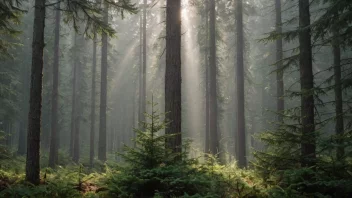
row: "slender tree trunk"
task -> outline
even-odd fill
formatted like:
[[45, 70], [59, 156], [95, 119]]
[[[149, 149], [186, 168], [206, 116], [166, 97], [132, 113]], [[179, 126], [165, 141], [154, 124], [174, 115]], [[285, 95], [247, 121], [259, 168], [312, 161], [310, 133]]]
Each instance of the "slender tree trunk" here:
[[245, 110], [244, 105], [245, 107], [244, 96], [244, 50], [243, 15], [243, 7], [242, 0], [238, 0], [236, 6], [236, 15], [237, 47], [237, 99], [237, 109], [238, 107], [237, 114], [237, 130], [238, 136], [237, 134], [238, 154], [238, 163], [239, 167], [243, 168], [247, 166], [246, 153], [246, 141], [245, 118]]
[[82, 101], [81, 103], [82, 98], [82, 94], [81, 87], [83, 79], [82, 80], [83, 66], [86, 65], [86, 60], [87, 59], [83, 58], [83, 64], [80, 62], [78, 58], [77, 57], [78, 60], [76, 72], [77, 72], [76, 81], [76, 87], [77, 91], [76, 100], [76, 111], [74, 129], [74, 133], [73, 150], [73, 154], [72, 158], [73, 162], [78, 163], [80, 158], [80, 125], [82, 113]]
[[95, 121], [96, 114], [95, 116], [96, 107], [95, 109], [96, 99], [96, 69], [97, 63], [96, 59], [97, 53], [96, 54], [97, 46], [96, 34], [94, 34], [93, 47], [93, 56], [92, 75], [92, 82], [91, 101], [91, 113], [90, 117], [91, 119], [90, 138], [90, 157], [89, 161], [91, 169], [93, 166], [94, 156], [95, 146], [94, 148], [95, 138], [95, 125], [96, 119]]
[[336, 101], [335, 109], [336, 123], [335, 128], [336, 134], [338, 137], [337, 159], [341, 159], [344, 155], [345, 153], [343, 145], [342, 137], [344, 133], [344, 129], [343, 110], [343, 105], [341, 77], [341, 53], [339, 37], [339, 32], [338, 30], [334, 30], [333, 35], [335, 39], [334, 38], [333, 45], [334, 66], [335, 88], [335, 103]]
[[18, 149], [17, 154], [20, 155], [24, 155], [26, 152], [25, 144], [26, 140], [25, 135], [26, 134], [25, 131], [24, 122], [22, 119], [19, 123], [19, 130]]
[[209, 104], [209, 121], [210, 143], [210, 154], [217, 155], [219, 151], [219, 147], [218, 128], [217, 121], [218, 123], [217, 100], [217, 84], [216, 79], [217, 75], [216, 52], [216, 37], [215, 33], [216, 29], [215, 25], [216, 21], [215, 16], [215, 0], [210, 0], [209, 15], [209, 78]]
[[315, 144], [315, 133], [314, 110], [314, 87], [312, 63], [311, 31], [309, 27], [310, 25], [310, 21], [309, 0], [299, 0], [299, 25], [300, 29], [299, 38], [300, 47], [299, 45], [300, 53], [299, 59], [300, 61], [300, 70], [301, 92], [302, 92], [301, 99], [301, 111], [302, 133], [302, 143], [301, 147], [302, 161], [302, 166], [311, 166], [315, 164], [316, 153], [315, 152], [316, 147]]
[[[102, 45], [101, 66], [101, 85], [100, 106], [100, 114], [99, 135], [99, 142], [98, 159], [101, 161], [106, 161], [106, 148], [107, 144], [106, 129], [106, 121], [107, 99], [107, 80], [108, 54], [107, 56], [108, 50], [108, 38], [106, 33], [102, 33]], [[108, 24], [108, 6], [107, 2], [104, 2], [104, 20], [103, 18], [104, 23]]]
[[10, 150], [11, 146], [11, 140], [12, 134], [11, 127], [12, 129], [11, 124], [12, 124], [10, 120], [8, 120], [4, 123], [6, 123], [5, 127], [6, 125], [5, 133], [6, 131], [6, 145]]
[[[70, 144], [70, 148], [69, 152], [71, 157], [73, 156], [74, 143], [75, 125], [75, 118], [77, 113], [76, 110], [77, 109], [76, 104], [77, 102], [76, 97], [77, 75], [77, 66], [78, 68], [77, 58], [75, 58], [74, 61], [73, 69], [72, 86], [72, 99], [71, 118], [71, 125]], [[74, 39], [74, 48], [76, 48], [77, 44], [77, 36], [75, 32]], [[76, 57], [76, 50], [78, 49], [74, 49], [74, 57]]]
[[[27, 143], [26, 134], [28, 123], [28, 104], [24, 102], [23, 102], [22, 107], [21, 117], [20, 122], [20, 129], [18, 147], [18, 155], [22, 155], [26, 154]], [[23, 71], [22, 75], [23, 75], [22, 89], [23, 97], [23, 101], [28, 101], [29, 101], [29, 92], [28, 92], [30, 85], [29, 87], [30, 75], [30, 67], [26, 67], [22, 69]]]
[[251, 146], [252, 148], [257, 149], [255, 144], [256, 144], [254, 136], [256, 132], [256, 121], [255, 112], [252, 112], [251, 115], [252, 128], [251, 129], [251, 138], [250, 136]]
[[171, 122], [164, 132], [167, 134], [178, 134], [168, 139], [167, 143], [167, 147], [171, 149], [176, 153], [180, 153], [182, 149], [181, 146], [182, 142], [181, 133], [181, 52], [181, 0], [167, 0], [166, 11], [166, 60], [165, 83], [165, 104], [166, 120]]
[[143, 111], [142, 117], [142, 121], [145, 121], [145, 117], [144, 114], [146, 111], [147, 94], [146, 93], [146, 73], [147, 57], [146, 59], [147, 45], [146, 29], [147, 23], [147, 13], [146, 15], [147, 10], [146, 9], [148, 5], [147, 4], [147, 0], [144, 0], [143, 15], [143, 76], [143, 83], [142, 102], [142, 113]]
[[210, 122], [210, 100], [209, 81], [209, 45], [208, 47], [209, 39], [209, 0], [206, 0], [205, 5], [206, 6], [205, 9], [206, 33], [206, 37], [205, 56], [205, 83], [206, 105], [206, 109], [205, 107], [206, 114], [205, 119], [206, 117], [205, 124], [206, 129], [205, 142], [205, 151], [206, 153], [210, 153], [210, 130], [209, 126]]
[[142, 56], [143, 52], [143, 27], [142, 22], [143, 18], [141, 14], [140, 16], [140, 41], [139, 56], [140, 62], [139, 79], [139, 106], [138, 123], [141, 125], [144, 118], [143, 104], [142, 104], [144, 100], [143, 99], [143, 54]]
[[30, 92], [30, 104], [28, 118], [27, 148], [26, 165], [26, 181], [36, 185], [40, 183], [40, 162], [39, 164], [40, 156], [40, 144], [41, 122], [42, 91], [43, 58], [44, 40], [45, 16], [45, 0], [35, 0], [34, 23], [33, 30], [32, 53], [31, 83]]
[[58, 95], [59, 89], [58, 91], [59, 83], [59, 53], [60, 31], [60, 9], [59, 11], [60, 6], [61, 5], [59, 5], [56, 11], [55, 24], [55, 31], [54, 52], [53, 77], [53, 82], [52, 99], [51, 115], [52, 119], [51, 122], [51, 135], [50, 144], [49, 165], [52, 169], [53, 168], [57, 165], [58, 161], [58, 142], [57, 140], [59, 136], [58, 133]]
[[[137, 138], [136, 137], [135, 135], [136, 135], [134, 131], [135, 127], [135, 123], [136, 117], [135, 118], [136, 110], [136, 92], [137, 88], [136, 90], [138, 84], [137, 84], [135, 80], [136, 85], [135, 83], [134, 88], [132, 94], [133, 94], [132, 97], [133, 98], [132, 101], [133, 101], [132, 106], [132, 116], [131, 127], [130, 136], [130, 140], [133, 139]], [[135, 146], [135, 142], [130, 142], [133, 143], [134, 148]], [[132, 147], [132, 144], [131, 145]]]
[[[282, 62], [283, 56], [283, 43], [282, 38], [280, 38], [276, 40], [276, 52], [277, 70], [277, 74], [276, 78], [277, 82], [277, 103], [278, 121], [279, 123], [283, 123], [284, 100], [284, 91], [283, 70], [283, 66]], [[276, 16], [276, 32], [279, 34], [283, 33], [282, 32], [282, 28], [281, 5], [281, 0], [275, 0]]]

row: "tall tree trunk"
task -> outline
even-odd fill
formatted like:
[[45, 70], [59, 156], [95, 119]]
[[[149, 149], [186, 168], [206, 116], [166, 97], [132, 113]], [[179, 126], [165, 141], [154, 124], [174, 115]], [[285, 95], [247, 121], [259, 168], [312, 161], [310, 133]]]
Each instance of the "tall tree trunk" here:
[[[78, 68], [77, 58], [75, 58], [74, 61], [73, 69], [72, 86], [72, 99], [71, 118], [71, 124], [70, 143], [70, 148], [69, 152], [71, 157], [73, 156], [74, 143], [75, 125], [75, 119], [77, 112], [76, 113], [77, 109], [76, 104], [77, 103], [76, 96], [77, 92], [76, 94], [77, 87], [76, 89], [77, 83], [77, 66]], [[77, 57], [76, 53], [77, 49], [77, 33], [75, 33], [74, 38], [74, 57]]]
[[11, 148], [11, 144], [12, 140], [11, 142], [12, 132], [12, 124], [11, 120], [8, 120], [4, 123], [6, 123], [5, 127], [6, 125], [5, 133], [6, 131], [6, 145], [10, 150]]
[[41, 122], [42, 91], [43, 58], [44, 40], [45, 16], [45, 0], [35, 0], [34, 23], [33, 30], [32, 53], [31, 83], [30, 92], [30, 104], [28, 118], [27, 148], [26, 165], [26, 181], [27, 181], [36, 185], [39, 184], [40, 178], [39, 174], [40, 172], [40, 144]]
[[91, 169], [93, 166], [94, 156], [94, 152], [95, 146], [94, 148], [95, 138], [95, 117], [96, 117], [95, 113], [96, 107], [95, 109], [96, 99], [96, 69], [97, 63], [96, 59], [97, 53], [96, 54], [97, 47], [97, 43], [96, 34], [94, 34], [93, 47], [93, 56], [92, 75], [92, 81], [91, 100], [91, 113], [90, 117], [91, 119], [90, 138], [90, 155], [89, 162]]
[[299, 58], [300, 62], [300, 67], [301, 95], [301, 112], [302, 134], [302, 143], [301, 147], [302, 161], [302, 166], [311, 166], [315, 164], [316, 153], [315, 152], [316, 148], [315, 143], [315, 133], [314, 110], [314, 89], [312, 61], [311, 33], [310, 27], [310, 19], [309, 0], [299, 0], [299, 26], [300, 30], [299, 34], [300, 52]]
[[[29, 105], [25, 102], [23, 102], [22, 106], [22, 110], [20, 124], [20, 129], [18, 147], [18, 154], [21, 155], [22, 155], [26, 154], [27, 143], [26, 134], [28, 123], [28, 111]], [[23, 71], [22, 75], [23, 75], [22, 89], [23, 97], [23, 101], [29, 101], [29, 91], [28, 91], [30, 87], [29, 85], [30, 77], [30, 67], [25, 67], [21, 70]]]
[[335, 109], [336, 123], [335, 128], [336, 134], [338, 138], [337, 159], [341, 159], [344, 155], [345, 153], [342, 139], [344, 132], [343, 110], [343, 105], [341, 77], [341, 51], [340, 46], [339, 33], [338, 29], [335, 29], [333, 33], [334, 38], [333, 42], [333, 46], [334, 65], [335, 93]]
[[[283, 57], [283, 42], [282, 38], [280, 38], [276, 40], [276, 52], [277, 70], [277, 74], [276, 78], [277, 82], [277, 103], [278, 121], [279, 123], [283, 123], [284, 100], [284, 91], [283, 70], [283, 65], [282, 61]], [[276, 30], [277, 34], [281, 34], [282, 33], [282, 29], [281, 4], [281, 0], [275, 0], [276, 16]]]
[[236, 15], [237, 47], [237, 91], [237, 129], [238, 159], [238, 165], [242, 168], [247, 166], [246, 153], [246, 141], [245, 118], [245, 111], [244, 104], [245, 106], [244, 97], [244, 48], [243, 15], [243, 7], [242, 0], [238, 0], [236, 4]]
[[144, 100], [143, 99], [143, 43], [143, 24], [142, 26], [143, 18], [141, 14], [140, 16], [140, 40], [139, 57], [140, 61], [139, 76], [139, 100], [138, 102], [139, 106], [138, 111], [139, 111], [138, 118], [138, 123], [141, 125], [144, 118], [144, 113], [143, 109], [142, 104]]
[[142, 112], [143, 112], [141, 121], [145, 121], [145, 117], [144, 114], [146, 111], [147, 94], [146, 93], [146, 73], [147, 57], [146, 59], [147, 43], [146, 31], [147, 21], [147, 11], [146, 9], [148, 5], [147, 4], [147, 0], [144, 0], [143, 11], [143, 76], [142, 74], [143, 79], [143, 83], [142, 102]]
[[58, 5], [58, 7], [56, 11], [55, 22], [55, 31], [54, 52], [53, 77], [52, 101], [51, 114], [52, 119], [51, 122], [51, 133], [50, 144], [49, 163], [49, 167], [53, 168], [57, 165], [58, 161], [58, 127], [58, 95], [59, 89], [58, 91], [59, 83], [59, 53], [60, 31], [60, 5]]
[[206, 119], [205, 122], [206, 131], [205, 138], [205, 151], [206, 153], [210, 153], [210, 130], [209, 126], [210, 122], [210, 100], [209, 81], [209, 45], [208, 47], [209, 39], [209, 0], [206, 0], [205, 5], [206, 6], [205, 8], [206, 34], [205, 58], [204, 56], [205, 64], [205, 85], [206, 105], [205, 109], [206, 113], [205, 118]]
[[167, 147], [171, 149], [176, 153], [180, 153], [182, 149], [181, 146], [182, 142], [181, 133], [181, 52], [181, 0], [167, 0], [166, 11], [166, 60], [165, 83], [165, 104], [166, 120], [170, 121], [169, 125], [164, 132], [167, 134], [178, 134], [168, 139], [167, 143]]
[[24, 155], [26, 152], [25, 144], [26, 140], [25, 136], [26, 132], [25, 134], [25, 128], [24, 124], [25, 125], [23, 120], [22, 119], [19, 123], [19, 130], [18, 149], [17, 154], [20, 155]]
[[[101, 66], [101, 85], [100, 106], [100, 115], [99, 132], [99, 136], [98, 159], [101, 161], [106, 161], [106, 149], [107, 144], [106, 129], [106, 121], [107, 99], [107, 78], [108, 50], [108, 38], [107, 34], [103, 32], [102, 35], [102, 45]], [[103, 20], [105, 24], [108, 24], [108, 6], [107, 2], [104, 2], [104, 18]]]
[[[82, 78], [83, 69], [82, 67], [86, 64], [86, 60], [87, 59], [83, 58], [83, 64], [80, 62], [78, 57], [77, 58], [78, 60], [76, 72], [77, 72], [76, 81], [76, 85], [77, 93], [75, 101], [76, 99], [76, 111], [74, 129], [74, 133], [73, 150], [73, 154], [72, 158], [73, 162], [78, 163], [80, 158], [80, 125], [82, 113], [82, 101], [81, 103], [82, 98], [82, 94], [81, 87], [83, 79]], [[78, 56], [83, 56], [84, 55], [80, 55]]]
[[[133, 94], [132, 97], [133, 98], [132, 101], [133, 101], [132, 106], [132, 116], [131, 127], [130, 136], [130, 140], [133, 139], [133, 141], [136, 137], [136, 134], [134, 130], [135, 128], [135, 124], [136, 116], [135, 118], [136, 112], [136, 92], [137, 88], [136, 90], [138, 84], [137, 84], [135, 80], [136, 85], [135, 83], [135, 85], [132, 93]], [[130, 142], [133, 143], [134, 148], [135, 146], [135, 142]], [[132, 146], [131, 144], [130, 146]]]
[[215, 0], [210, 0], [209, 15], [209, 84], [210, 82], [209, 89], [209, 121], [210, 143], [210, 154], [216, 155], [219, 151], [219, 147], [218, 128], [217, 121], [218, 123], [217, 100], [217, 84], [216, 79], [217, 75], [216, 52], [216, 37], [215, 33], [216, 29], [215, 25], [216, 21], [215, 16]]

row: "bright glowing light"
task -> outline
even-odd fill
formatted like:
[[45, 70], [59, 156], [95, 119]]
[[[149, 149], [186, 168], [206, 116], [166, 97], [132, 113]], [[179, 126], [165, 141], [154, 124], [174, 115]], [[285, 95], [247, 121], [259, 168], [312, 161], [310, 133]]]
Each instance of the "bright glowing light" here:
[[204, 98], [204, 90], [201, 85], [202, 83], [202, 69], [199, 61], [201, 58], [199, 48], [197, 34], [198, 29], [197, 26], [198, 16], [194, 14], [196, 13], [195, 8], [190, 5], [189, 0], [183, 0], [181, 13], [182, 21], [182, 76], [183, 82], [182, 86], [183, 94], [182, 94], [185, 107], [183, 109], [183, 123], [184, 123], [182, 131], [184, 131], [187, 138], [193, 139], [191, 156], [196, 157], [200, 155], [199, 150], [192, 150], [195, 148], [203, 148], [203, 143], [202, 139], [203, 135], [202, 132], [205, 131], [203, 125], [205, 118], [203, 98]]
[[188, 7], [189, 5], [188, 0], [184, 0], [182, 4], [181, 15], [182, 20], [186, 19], [188, 15], [189, 11]]

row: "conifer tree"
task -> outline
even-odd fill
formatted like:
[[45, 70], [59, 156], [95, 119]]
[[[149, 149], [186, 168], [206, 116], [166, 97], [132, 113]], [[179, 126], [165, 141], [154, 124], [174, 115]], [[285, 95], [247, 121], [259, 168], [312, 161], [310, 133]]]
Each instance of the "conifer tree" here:
[[59, 9], [60, 5], [59, 3], [57, 10], [55, 12], [55, 31], [54, 52], [53, 74], [53, 82], [52, 99], [51, 101], [52, 105], [51, 110], [51, 128], [50, 147], [49, 162], [49, 166], [53, 168], [57, 165], [58, 161], [58, 147], [59, 149], [58, 140], [59, 136], [58, 131], [58, 103], [59, 75], [59, 59], [60, 31], [60, 22], [61, 14]]
[[[276, 41], [276, 56], [277, 72], [276, 70], [277, 76], [277, 102], [278, 122], [281, 123], [283, 122], [283, 114], [282, 116], [284, 109], [284, 90], [283, 69], [283, 65], [282, 61], [283, 57], [283, 42], [282, 38], [278, 38]], [[282, 35], [282, 29], [281, 4], [281, 0], [275, 0], [276, 20], [276, 33], [280, 35], [281, 33]]]
[[[100, 116], [99, 129], [99, 136], [98, 155], [98, 159], [102, 161], [106, 161], [106, 151], [107, 141], [106, 125], [107, 97], [107, 86], [108, 54], [108, 36], [106, 32], [103, 32], [102, 36], [101, 61], [101, 76], [100, 107], [100, 111], [99, 118]], [[108, 3], [104, 1], [103, 4], [104, 15], [103, 16], [103, 20], [105, 24], [108, 24]]]
[[299, 46], [300, 52], [299, 57], [301, 85], [301, 111], [302, 133], [302, 142], [301, 146], [302, 162], [301, 160], [302, 166], [311, 166], [315, 164], [315, 160], [316, 154], [315, 137], [314, 102], [314, 80], [312, 64], [312, 47], [311, 40], [310, 19], [309, 0], [299, 0]]
[[[40, 144], [41, 122], [42, 92], [43, 55], [44, 45], [45, 10], [46, 10], [45, 0], [36, 0], [35, 3], [33, 34], [32, 57], [31, 82], [30, 95], [30, 104], [28, 118], [27, 150], [26, 173], [26, 180], [31, 183], [35, 184], [39, 184], [39, 177], [40, 167], [39, 163], [40, 157]], [[83, 18], [86, 22], [85, 32], [89, 32], [93, 28], [94, 24], [106, 33], [112, 34], [114, 32], [108, 24], [100, 21], [96, 14], [100, 14], [100, 10], [96, 8], [96, 4], [83, 0], [85, 1], [65, 2], [63, 10], [69, 14], [66, 20], [68, 22], [73, 22], [74, 30], [78, 30], [77, 21], [82, 20], [82, 17], [77, 16], [83, 13]], [[129, 12], [135, 13], [136, 9], [129, 1], [117, 2], [119, 3], [112, 2], [108, 2], [123, 13], [125, 10]], [[71, 142], [71, 149], [73, 145], [73, 142]], [[71, 136], [71, 141], [74, 139]]]
[[40, 180], [39, 175], [40, 169], [39, 165], [40, 153], [39, 155], [40, 147], [41, 117], [42, 87], [43, 56], [44, 42], [45, 13], [45, 0], [35, 0], [35, 7], [34, 22], [33, 31], [32, 60], [31, 77], [30, 102], [28, 121], [27, 147], [26, 168], [26, 180], [31, 183], [38, 185]]
[[210, 0], [209, 3], [209, 133], [210, 153], [214, 155], [218, 154], [220, 148], [219, 144], [218, 123], [218, 115], [217, 92], [217, 80], [216, 47], [216, 34], [215, 36], [216, 27], [215, 0]]
[[246, 153], [246, 147], [245, 118], [244, 85], [244, 47], [243, 24], [243, 7], [242, 0], [238, 0], [236, 3], [236, 22], [237, 44], [237, 68], [236, 72], [237, 96], [237, 133], [238, 157], [237, 155], [238, 161], [238, 165], [242, 168], [247, 166]]
[[182, 141], [180, 131], [181, 133], [181, 0], [167, 0], [166, 11], [166, 60], [165, 83], [165, 105], [166, 119], [171, 122], [168, 127], [165, 131], [166, 134], [175, 134], [175, 136], [169, 138], [166, 146], [171, 149], [176, 153], [180, 153], [182, 149], [181, 147]]
[[93, 163], [95, 150], [95, 136], [96, 110], [96, 79], [97, 55], [97, 38], [96, 40], [97, 35], [98, 34], [94, 33], [93, 40], [93, 55], [92, 74], [92, 79], [91, 98], [91, 110], [90, 119], [91, 123], [90, 130], [90, 154], [89, 161], [90, 167], [93, 167]]

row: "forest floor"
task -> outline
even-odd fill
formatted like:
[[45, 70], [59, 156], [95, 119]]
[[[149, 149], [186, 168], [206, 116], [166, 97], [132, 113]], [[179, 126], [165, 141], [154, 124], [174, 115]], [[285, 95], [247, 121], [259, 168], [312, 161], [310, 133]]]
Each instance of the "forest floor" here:
[[[91, 169], [83, 165], [76, 165], [71, 162], [64, 162], [70, 165], [62, 166], [52, 169], [43, 164], [40, 175], [41, 181], [37, 187], [25, 182], [25, 161], [24, 157], [15, 157], [11, 159], [0, 160], [0, 198], [17, 197], [40, 198], [44, 198], [48, 197], [52, 198], [67, 197], [73, 198], [86, 197], [100, 197], [104, 198], [117, 197], [129, 197], [131, 196], [118, 195], [113, 193], [116, 188], [126, 188], [107, 180], [114, 177], [127, 178], [124, 174], [119, 175], [119, 171], [112, 161], [102, 164], [96, 161], [95, 168]], [[235, 192], [231, 196], [210, 194], [207, 196], [196, 195], [198, 196], [174, 196], [177, 197], [206, 197], [210, 198], [214, 197], [251, 197], [249, 196], [237, 196], [234, 194], [242, 193], [243, 195], [248, 194], [263, 194], [258, 191], [262, 186], [258, 184], [258, 179], [248, 172], [221, 168], [218, 166], [213, 166], [214, 171], [220, 171], [225, 174], [226, 171], [236, 171], [226, 176], [230, 180], [222, 180], [218, 183], [226, 186], [227, 190]], [[200, 171], [195, 177], [191, 178], [186, 182], [192, 182], [202, 187], [202, 173]], [[173, 181], [182, 180], [186, 178], [172, 178], [174, 173], [170, 173], [167, 167], [161, 166], [161, 170], [168, 171]], [[183, 183], [179, 185], [185, 186], [190, 185]], [[141, 195], [135, 197], [150, 197]], [[176, 173], [178, 168], [173, 167]], [[155, 195], [154, 197], [167, 197]], [[139, 183], [137, 178], [135, 182]], [[264, 196], [255, 196], [259, 198]], [[189, 189], [185, 189], [187, 192]]]

